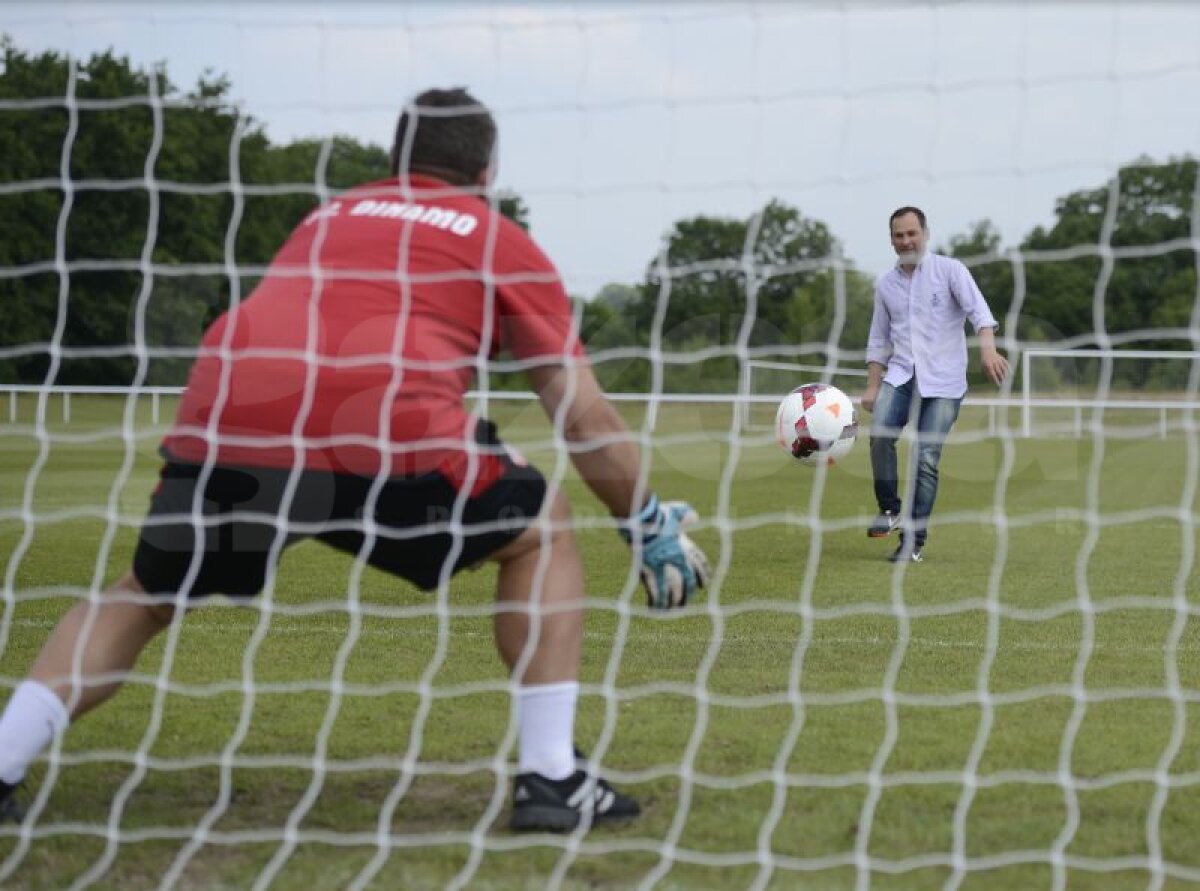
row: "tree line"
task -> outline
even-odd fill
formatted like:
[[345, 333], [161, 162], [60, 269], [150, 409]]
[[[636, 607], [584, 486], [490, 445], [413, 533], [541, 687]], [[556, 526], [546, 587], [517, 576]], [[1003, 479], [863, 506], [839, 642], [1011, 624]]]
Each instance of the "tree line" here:
[[[355, 184], [387, 176], [387, 151], [344, 137], [273, 144], [260, 124], [234, 105], [228, 78], [206, 74], [186, 93], [170, 82], [164, 64], [141, 70], [111, 50], [77, 61], [56, 52], [26, 53], [4, 37], [0, 92], [0, 298], [0, 383], [182, 384], [201, 330], [236, 300], [250, 292], [273, 254], [297, 222], [318, 203]], [[577, 297], [581, 329], [605, 386], [623, 390], [721, 391], [735, 388], [744, 356], [785, 356], [822, 365], [831, 354], [843, 365], [860, 363], [871, 313], [873, 279], [855, 266], [828, 225], [773, 199], [747, 219], [702, 215], [676, 222], [661, 247], [648, 246], [644, 278]], [[1034, 228], [1015, 247], [1003, 250], [997, 228], [986, 218], [936, 248], [968, 263], [1007, 335], [1023, 343], [1082, 343], [1150, 328], [1157, 332], [1141, 348], [1197, 348], [1193, 338], [1200, 315], [1193, 213], [1198, 187], [1197, 160], [1187, 156], [1158, 161], [1143, 157], [1123, 166], [1110, 181], [1057, 199], [1052, 226]], [[500, 193], [500, 210], [528, 228], [529, 210], [519, 195]], [[518, 376], [493, 375], [492, 386], [520, 386]]]

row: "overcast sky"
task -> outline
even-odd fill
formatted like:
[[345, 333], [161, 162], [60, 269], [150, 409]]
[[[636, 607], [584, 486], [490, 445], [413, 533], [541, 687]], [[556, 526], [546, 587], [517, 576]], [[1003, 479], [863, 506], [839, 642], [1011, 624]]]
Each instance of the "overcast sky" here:
[[427, 3], [242, 3], [0, 3], [0, 26], [22, 50], [54, 49], [83, 57], [110, 47], [140, 66], [162, 60], [177, 87], [190, 88], [205, 68], [230, 76], [233, 96], [279, 142], [338, 133], [387, 147], [403, 99], [426, 87], [464, 85], [495, 110], [501, 129], [500, 185], [518, 191], [530, 207], [533, 233], [559, 265], [573, 294], [591, 295], [606, 282], [638, 282], [674, 221], [699, 214], [744, 217], [775, 197], [828, 224], [859, 267], [875, 274], [890, 264], [886, 219], [893, 207], [914, 202], [927, 210], [935, 244], [989, 217], [1011, 246], [1034, 226], [1052, 222], [1055, 199], [1074, 190], [1101, 186], [1118, 165], [1145, 154], [1157, 160], [1200, 151], [1200, 3], [749, 2]]

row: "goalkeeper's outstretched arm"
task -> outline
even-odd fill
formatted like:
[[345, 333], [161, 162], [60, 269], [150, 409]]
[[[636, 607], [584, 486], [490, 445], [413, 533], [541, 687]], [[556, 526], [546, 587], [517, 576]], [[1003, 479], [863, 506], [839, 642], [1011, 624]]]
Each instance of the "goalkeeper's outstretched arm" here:
[[590, 367], [584, 365], [568, 366], [538, 366], [530, 370], [529, 378], [546, 412], [568, 443], [572, 462], [590, 489], [616, 518], [626, 518], [639, 512], [649, 499], [650, 494], [641, 475], [641, 453], [622, 417], [605, 395]]
[[590, 367], [583, 365], [560, 365], [531, 368], [529, 378], [546, 411], [569, 444], [571, 460], [589, 488], [618, 520], [620, 534], [640, 558], [642, 579], [650, 607], [665, 608], [683, 606], [699, 587], [706, 585], [710, 572], [707, 558], [683, 530], [698, 519], [696, 512], [686, 502], [660, 502], [642, 478], [641, 452], [624, 421], [601, 389]]

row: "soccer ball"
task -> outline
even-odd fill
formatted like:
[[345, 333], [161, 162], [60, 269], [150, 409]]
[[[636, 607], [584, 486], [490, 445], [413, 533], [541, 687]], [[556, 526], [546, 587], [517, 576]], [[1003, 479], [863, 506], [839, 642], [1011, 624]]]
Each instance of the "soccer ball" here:
[[811, 466], [836, 463], [850, 452], [858, 432], [857, 413], [850, 399], [839, 389], [831, 385], [813, 383], [800, 386], [784, 397], [778, 408], [775, 427], [777, 440], [782, 448], [802, 463]]

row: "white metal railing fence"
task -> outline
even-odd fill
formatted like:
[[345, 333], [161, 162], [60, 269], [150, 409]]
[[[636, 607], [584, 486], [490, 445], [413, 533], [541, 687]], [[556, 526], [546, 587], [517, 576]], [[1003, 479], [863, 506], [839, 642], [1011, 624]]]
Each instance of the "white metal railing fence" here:
[[[1036, 396], [1025, 386], [1020, 396], [979, 396], [968, 394], [963, 405], [987, 408], [989, 413], [988, 431], [994, 436], [999, 428], [998, 413], [1002, 410], [1019, 409], [1021, 413], [1021, 437], [1033, 437], [1032, 410], [1038, 408], [1066, 409], [1073, 411], [1075, 436], [1083, 434], [1085, 412], [1103, 410], [1157, 411], [1159, 434], [1164, 437], [1168, 434], [1170, 412], [1200, 412], [1200, 403], [1195, 394], [1184, 394], [1177, 399], [1117, 398], [1095, 399]], [[8, 422], [15, 423], [18, 416], [18, 400], [21, 395], [32, 395], [48, 401], [53, 398], [60, 402], [60, 416], [64, 422], [71, 422], [73, 396], [91, 396], [150, 397], [152, 424], [160, 423], [163, 397], [178, 397], [183, 391], [183, 387], [149, 386], [136, 388], [125, 386], [86, 386], [0, 385], [0, 393], [8, 393]], [[648, 393], [615, 392], [607, 395], [615, 402], [653, 402], [661, 404], [691, 404], [774, 405], [780, 396], [771, 394]], [[537, 397], [529, 391], [468, 391], [467, 398], [501, 401], [533, 401]], [[856, 402], [858, 396], [850, 394]]]
[[1037, 347], [1024, 349], [1021, 358], [1022, 395], [1020, 400], [1022, 417], [1022, 435], [1027, 438], [1032, 435], [1032, 409], [1041, 406], [1051, 405], [1075, 409], [1075, 427], [1077, 437], [1082, 429], [1082, 415], [1084, 408], [1119, 408], [1137, 410], [1157, 410], [1160, 414], [1160, 434], [1166, 436], [1167, 412], [1171, 410], [1195, 411], [1199, 406], [1195, 393], [1182, 394], [1191, 398], [1169, 399], [1120, 399], [1087, 400], [1055, 399], [1046, 402], [1034, 396], [1032, 365], [1035, 359], [1099, 359], [1113, 361], [1135, 359], [1188, 361], [1194, 363], [1200, 362], [1200, 351], [1170, 350], [1141, 350], [1090, 348], [1045, 348]]
[[71, 404], [73, 396], [95, 395], [118, 396], [149, 396], [151, 400], [152, 423], [159, 423], [161, 411], [161, 401], [163, 396], [177, 396], [183, 393], [184, 387], [156, 386], [131, 387], [127, 386], [93, 386], [79, 385], [57, 386], [33, 385], [0, 385], [0, 393], [8, 393], [8, 415], [10, 423], [15, 423], [17, 417], [18, 397], [22, 394], [30, 394], [48, 399], [58, 397], [61, 404], [61, 417], [64, 422], [71, 421]]

